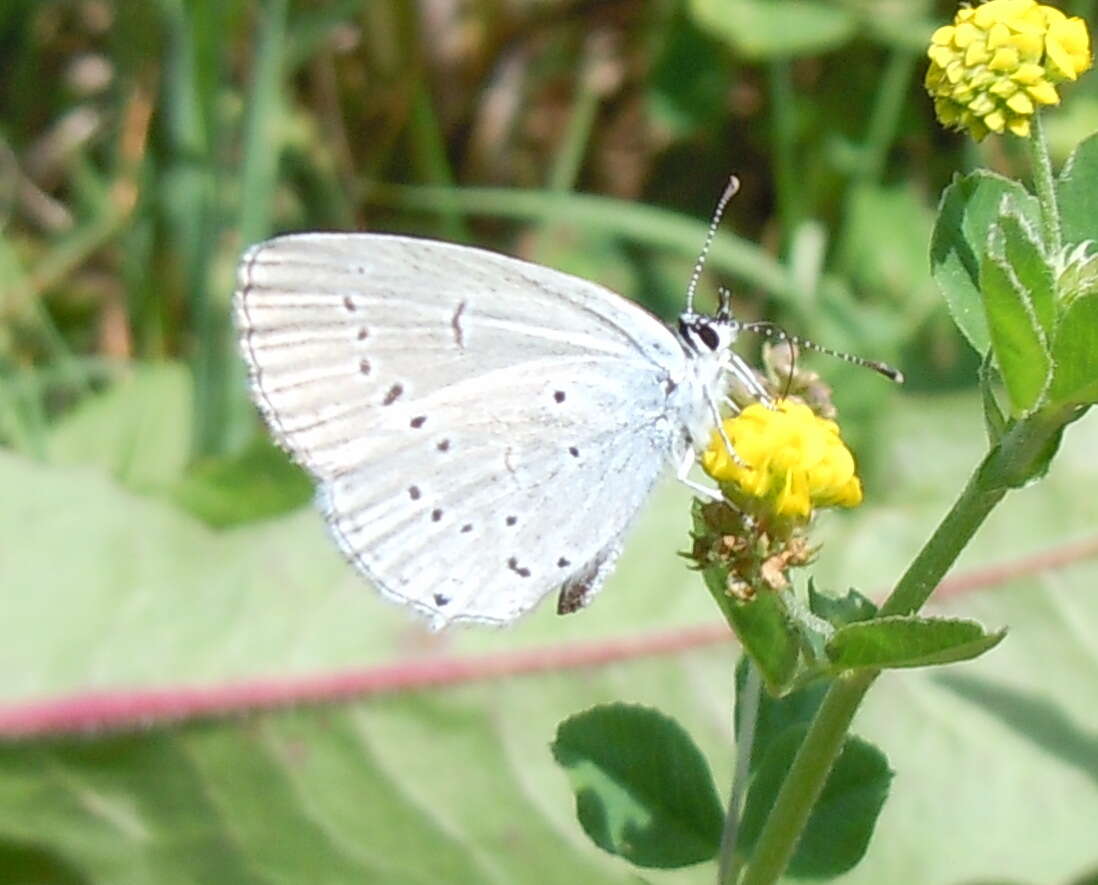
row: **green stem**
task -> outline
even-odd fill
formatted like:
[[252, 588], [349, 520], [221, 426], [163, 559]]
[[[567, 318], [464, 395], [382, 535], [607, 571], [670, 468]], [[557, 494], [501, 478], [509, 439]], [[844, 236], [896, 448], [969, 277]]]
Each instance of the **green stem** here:
[[[981, 463], [953, 506], [880, 609], [879, 616], [915, 613], [920, 609], [982, 523], [1010, 488], [1018, 487], [1036, 474], [1050, 447], [1071, 415], [1066, 411], [1037, 414], [1015, 425]], [[854, 714], [879, 671], [861, 670], [836, 679], [825, 697], [781, 787], [755, 847], [752, 858], [740, 885], [770, 885], [783, 874], [832, 766], [841, 749]]]
[[736, 766], [721, 841], [718, 868], [718, 885], [734, 885], [738, 878], [740, 869], [740, 859], [736, 852], [740, 817], [748, 784], [761, 696], [762, 680], [758, 669], [752, 661], [747, 659], [746, 678], [742, 695], [739, 699], [740, 712], [736, 725]]
[[1040, 206], [1045, 244], [1056, 255], [1062, 247], [1062, 237], [1059, 213], [1055, 192], [1055, 182], [1041, 115], [1039, 112], [1033, 115], [1031, 123], [1031, 133], [1027, 140], [1034, 184]]
[[790, 768], [755, 846], [751, 863], [742, 877], [740, 885], [767, 885], [778, 880], [786, 868], [812, 809], [826, 782], [827, 776], [841, 749], [851, 722], [862, 698], [877, 675], [877, 671], [860, 671], [850, 676], [839, 678], [833, 683], [820, 707]]
[[1019, 487], [1033, 477], [1036, 464], [1071, 416], [1067, 410], [1048, 413], [1038, 413], [1014, 425], [996, 447], [992, 449], [972, 476], [956, 502], [933, 535], [919, 553], [878, 612], [878, 616], [916, 613], [921, 608], [990, 512], [1011, 488]]

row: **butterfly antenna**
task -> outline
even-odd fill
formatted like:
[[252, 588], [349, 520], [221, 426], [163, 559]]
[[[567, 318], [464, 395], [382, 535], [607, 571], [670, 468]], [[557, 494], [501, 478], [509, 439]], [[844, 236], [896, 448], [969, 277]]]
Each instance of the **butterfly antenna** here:
[[772, 340], [784, 341], [801, 348], [825, 354], [855, 365], [870, 369], [897, 383], [902, 383], [904, 379], [902, 372], [886, 363], [870, 360], [823, 346], [791, 334], [772, 323], [762, 321], [743, 324], [742, 330], [759, 333]]
[[739, 178], [732, 174], [719, 200], [707, 232], [702, 249], [695, 264], [686, 295], [687, 313], [693, 313], [694, 294], [722, 217], [728, 203], [738, 191], [740, 186]]

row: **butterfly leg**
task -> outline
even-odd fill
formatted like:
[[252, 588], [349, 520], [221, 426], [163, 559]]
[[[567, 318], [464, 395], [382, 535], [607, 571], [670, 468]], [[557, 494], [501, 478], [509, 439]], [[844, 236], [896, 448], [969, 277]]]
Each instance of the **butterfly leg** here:
[[717, 403], [709, 391], [707, 389], [706, 394], [707, 402], [717, 430], [722, 440], [729, 457], [740, 467], [746, 467], [747, 465], [737, 453], [724, 428], [723, 420]]
[[691, 480], [688, 475], [696, 459], [695, 453], [692, 447], [688, 447], [684, 453], [676, 470], [676, 479], [702, 497], [712, 501], [722, 500], [722, 496], [719, 491]]
[[767, 406], [773, 408], [774, 404], [773, 399], [760, 382], [754, 371], [741, 359], [734, 353], [729, 351], [723, 363], [723, 370], [750, 395]]

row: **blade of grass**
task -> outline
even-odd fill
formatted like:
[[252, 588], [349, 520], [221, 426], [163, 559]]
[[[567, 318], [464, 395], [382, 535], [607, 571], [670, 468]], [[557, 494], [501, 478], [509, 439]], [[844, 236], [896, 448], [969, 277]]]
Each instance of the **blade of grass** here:
[[587, 42], [584, 59], [578, 80], [576, 96], [572, 104], [567, 127], [553, 161], [548, 180], [548, 190], [564, 192], [574, 190], [576, 186], [604, 89], [601, 73], [604, 66], [610, 62], [604, 58], [606, 50], [599, 35], [595, 34]]
[[[455, 180], [446, 151], [446, 144], [441, 125], [433, 106], [431, 96], [422, 79], [418, 78], [414, 90], [409, 123], [409, 135], [420, 178], [431, 184], [445, 186], [451, 195]], [[444, 236], [457, 242], [470, 242], [471, 236], [460, 208], [452, 198], [443, 200], [438, 207]]]
[[850, 220], [853, 216], [853, 207], [861, 188], [878, 184], [882, 179], [889, 150], [895, 141], [906, 96], [917, 61], [922, 57], [922, 49], [918, 52], [905, 48], [894, 50], [891, 54], [877, 90], [859, 157], [845, 195], [845, 207], [842, 217], [842, 228], [837, 237], [836, 266], [844, 272], [849, 272], [854, 244]]
[[796, 98], [791, 78], [790, 61], [779, 59], [769, 63], [767, 68], [770, 103], [772, 143], [775, 159], [773, 172], [776, 192], [783, 256], [787, 253], [791, 239], [798, 228], [802, 213], [802, 176], [797, 172], [795, 160], [796, 122]]
[[189, 360], [194, 378], [195, 398], [192, 449], [195, 454], [215, 451], [223, 412], [218, 373], [222, 362], [218, 355], [225, 345], [218, 339], [216, 309], [210, 302], [209, 269], [217, 236], [217, 189], [214, 137], [217, 123], [216, 98], [210, 83], [219, 81], [224, 59], [219, 47], [225, 31], [217, 9], [186, 4], [178, 0], [160, 0], [164, 11], [168, 50], [163, 80], [165, 95], [163, 102], [169, 146], [162, 175], [170, 196], [164, 208], [173, 251], [177, 256], [193, 342]]
[[[706, 233], [707, 222], [657, 207], [630, 203], [597, 195], [493, 188], [462, 188], [455, 190], [433, 187], [374, 184], [362, 196], [366, 203], [434, 212], [443, 198], [453, 199], [463, 212], [540, 222], [565, 221], [574, 227], [589, 229], [675, 252], [691, 260], [695, 258]], [[787, 271], [771, 256], [755, 244], [726, 232], [721, 232], [715, 237], [708, 261], [709, 270], [727, 274], [795, 309], [795, 299], [791, 297], [793, 283]]]
[[244, 138], [243, 163], [241, 173], [241, 209], [239, 224], [241, 243], [247, 245], [267, 237], [271, 228], [271, 209], [276, 182], [277, 166], [281, 142], [279, 128], [282, 106], [283, 63], [286, 28], [287, 0], [268, 0], [261, 6], [258, 41], [248, 99]]

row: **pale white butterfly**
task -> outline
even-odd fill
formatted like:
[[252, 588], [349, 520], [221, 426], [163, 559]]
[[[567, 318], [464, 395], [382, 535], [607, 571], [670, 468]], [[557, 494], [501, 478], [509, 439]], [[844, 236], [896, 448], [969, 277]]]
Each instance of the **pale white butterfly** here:
[[[317, 479], [320, 507], [341, 550], [383, 595], [417, 609], [437, 627], [460, 621], [508, 624], [553, 590], [560, 590], [558, 610], [564, 614], [586, 605], [600, 588], [619, 555], [624, 534], [669, 462], [694, 489], [713, 497], [713, 491], [685, 479], [697, 449], [709, 442], [730, 384], [738, 382], [750, 396], [769, 401], [753, 370], [729, 348], [741, 327], [725, 308], [712, 317], [693, 312], [692, 301], [702, 258], [690, 283], [687, 308], [673, 329], [632, 302], [594, 283], [558, 271], [476, 248], [393, 235], [308, 233], [278, 237], [250, 248], [241, 259], [233, 307], [255, 399], [278, 442]], [[702, 257], [736, 183], [723, 193]]]

